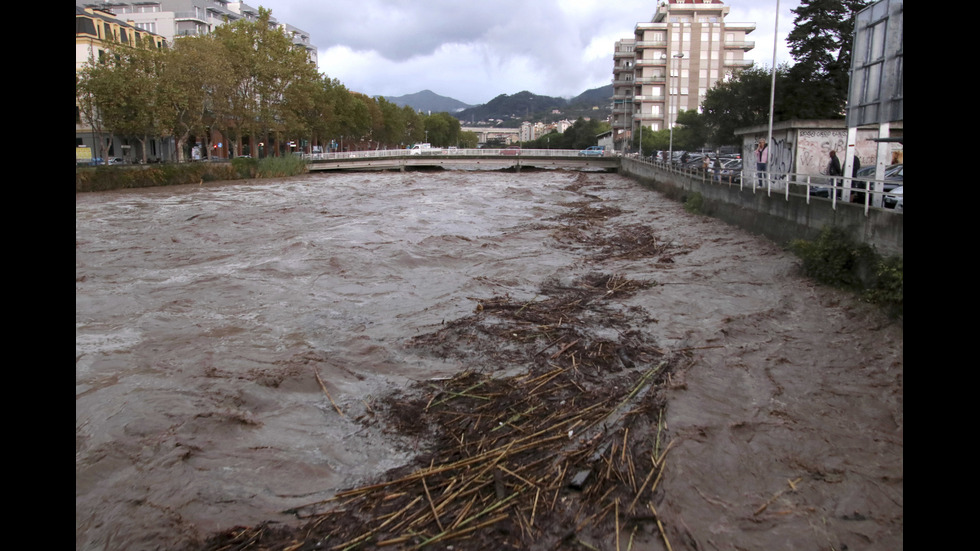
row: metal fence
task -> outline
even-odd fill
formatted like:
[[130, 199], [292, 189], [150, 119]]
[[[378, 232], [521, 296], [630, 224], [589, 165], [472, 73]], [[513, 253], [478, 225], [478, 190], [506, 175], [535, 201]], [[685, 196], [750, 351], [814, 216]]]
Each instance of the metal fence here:
[[[896, 182], [863, 177], [832, 177], [813, 174], [758, 172], [744, 165], [738, 172], [726, 171], [722, 169], [681, 166], [660, 161], [652, 161], [648, 158], [636, 158], [637, 161], [653, 165], [659, 169], [669, 173], [680, 174], [706, 182], [714, 182], [720, 185], [738, 186], [740, 190], [749, 190], [753, 192], [763, 192], [769, 195], [783, 194], [787, 199], [792, 195], [805, 197], [808, 204], [812, 199], [829, 201], [835, 206], [841, 202], [862, 204], [867, 215], [871, 208], [882, 208], [903, 214], [904, 204], [902, 195], [895, 195], [891, 189], [885, 192], [885, 183], [895, 185]], [[904, 186], [899, 181], [897, 186]]]
[[[511, 148], [489, 149], [451, 148], [434, 148], [429, 150], [390, 149], [384, 150], [370, 150], [306, 154], [301, 155], [304, 159], [313, 161], [334, 160], [353, 158], [383, 158], [415, 156], [493, 157], [498, 156], [553, 157], [563, 158], [585, 156], [582, 150], [554, 149], [521, 149]], [[614, 155], [607, 153], [601, 157], [611, 157]]]

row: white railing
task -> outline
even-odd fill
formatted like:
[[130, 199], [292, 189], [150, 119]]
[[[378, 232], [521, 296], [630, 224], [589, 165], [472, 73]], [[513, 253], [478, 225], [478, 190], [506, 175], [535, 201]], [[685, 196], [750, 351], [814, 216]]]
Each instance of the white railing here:
[[738, 186], [740, 190], [749, 190], [755, 193], [782, 194], [788, 199], [790, 195], [805, 197], [808, 205], [811, 199], [829, 200], [835, 209], [838, 202], [856, 203], [863, 205], [866, 215], [871, 207], [884, 208], [883, 200], [893, 192], [884, 190], [885, 183], [895, 184], [895, 182], [870, 178], [839, 177], [794, 173], [779, 173], [767, 172], [761, 173], [744, 166], [739, 173], [725, 173], [724, 168], [717, 172], [713, 167], [705, 171], [701, 167], [689, 168], [663, 162], [637, 158], [638, 161], [653, 165], [666, 172], [686, 175], [706, 182], [710, 180], [721, 185]]
[[[579, 157], [582, 150], [554, 149], [510, 149], [506, 148], [490, 149], [433, 148], [432, 150], [423, 150], [414, 152], [408, 149], [371, 150], [357, 151], [307, 154], [301, 155], [305, 160], [316, 161], [356, 159], [446, 156], [461, 157], [494, 157], [503, 156], [546, 157]], [[614, 157], [608, 152], [604, 155], [595, 157]]]

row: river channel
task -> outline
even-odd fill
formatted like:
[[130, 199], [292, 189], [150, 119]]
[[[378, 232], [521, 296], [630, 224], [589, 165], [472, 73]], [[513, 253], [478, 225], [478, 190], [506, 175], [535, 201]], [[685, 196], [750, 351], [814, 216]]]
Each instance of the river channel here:
[[[659, 349], [683, 358], [669, 387], [667, 425], [673, 440], [657, 506], [673, 549], [901, 549], [903, 545], [903, 328], [852, 296], [818, 286], [798, 274], [798, 259], [768, 240], [695, 213], [621, 175], [598, 172], [550, 171], [501, 172], [454, 170], [438, 172], [356, 172], [76, 195], [76, 550], [167, 550], [195, 544], [214, 532], [270, 521], [299, 524], [281, 511], [332, 496], [411, 460], [414, 443], [378, 424], [359, 423], [390, 395], [417, 382], [446, 378], [472, 366], [410, 346], [410, 341], [472, 314], [482, 299], [493, 295], [534, 302], [546, 281], [569, 281], [598, 271], [652, 283], [625, 305]], [[588, 222], [575, 227], [568, 214], [584, 203], [613, 210], [604, 228], [647, 228], [667, 247], [656, 259], [594, 255], [561, 239], [569, 230], [586, 234], [600, 231]], [[660, 533], [647, 534], [645, 549], [663, 549]]]

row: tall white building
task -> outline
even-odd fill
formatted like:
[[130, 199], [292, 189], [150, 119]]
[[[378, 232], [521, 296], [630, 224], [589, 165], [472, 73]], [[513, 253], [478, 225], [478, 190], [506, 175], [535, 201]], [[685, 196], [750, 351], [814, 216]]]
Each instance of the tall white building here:
[[754, 43], [745, 39], [755, 28], [754, 23], [734, 23], [724, 21], [730, 9], [722, 0], [661, 0], [651, 21], [637, 23], [633, 37], [617, 41], [614, 52], [613, 134], [616, 147], [622, 149], [627, 140], [642, 128], [655, 131], [671, 127], [680, 110], [697, 110], [708, 89], [734, 71], [753, 65], [752, 60], [744, 58], [745, 53], [754, 48]]

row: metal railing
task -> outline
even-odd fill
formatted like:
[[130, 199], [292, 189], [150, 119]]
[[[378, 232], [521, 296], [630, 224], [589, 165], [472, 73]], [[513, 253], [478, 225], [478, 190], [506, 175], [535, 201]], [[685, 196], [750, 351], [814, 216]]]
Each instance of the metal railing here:
[[[360, 159], [383, 158], [448, 156], [481, 158], [504, 156], [545, 157], [559, 157], [563, 158], [585, 156], [580, 154], [582, 150], [554, 149], [519, 149], [497, 148], [492, 149], [448, 148], [434, 148], [429, 150], [414, 151], [407, 149], [369, 150], [356, 151], [303, 154], [303, 159], [310, 161], [328, 161], [348, 159]], [[606, 151], [606, 154], [598, 157], [610, 157], [615, 156]]]
[[893, 193], [891, 189], [885, 192], [885, 183], [895, 185], [896, 182], [863, 177], [832, 177], [821, 175], [790, 173], [759, 172], [744, 166], [738, 172], [710, 167], [706, 170], [699, 166], [693, 167], [637, 158], [638, 161], [653, 165], [668, 173], [681, 174], [700, 180], [704, 183], [709, 182], [730, 186], [738, 186], [740, 190], [747, 190], [757, 193], [765, 192], [769, 196], [781, 194], [788, 200], [791, 195], [805, 197], [808, 205], [812, 199], [830, 201], [835, 211], [839, 202], [855, 203], [863, 205], [866, 216], [872, 207], [893, 210], [884, 205], [884, 199]]

